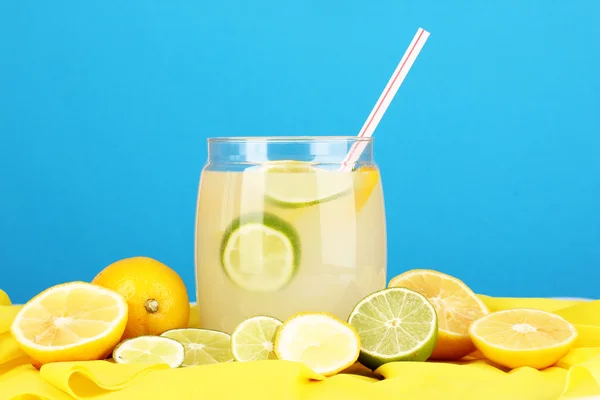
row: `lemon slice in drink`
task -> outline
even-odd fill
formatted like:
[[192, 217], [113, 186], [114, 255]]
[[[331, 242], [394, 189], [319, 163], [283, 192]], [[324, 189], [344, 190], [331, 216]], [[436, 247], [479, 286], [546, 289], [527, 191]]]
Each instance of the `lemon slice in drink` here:
[[175, 329], [164, 332], [161, 337], [173, 339], [177, 341], [183, 345], [185, 352], [184, 359], [182, 365], [184, 367], [190, 366], [228, 362], [233, 361], [230, 343], [231, 339], [229, 334], [223, 332], [204, 329], [187, 328]]
[[353, 184], [351, 175], [312, 166], [310, 163], [297, 161], [276, 161], [268, 163], [261, 167], [265, 172], [265, 198], [267, 202], [283, 208], [298, 208], [310, 206], [333, 200], [343, 195], [351, 193]]
[[227, 229], [221, 244], [221, 262], [226, 273], [233, 283], [246, 290], [254, 292], [271, 292], [276, 291], [287, 285], [294, 275], [300, 261], [300, 242], [296, 230], [286, 221], [272, 214], [266, 213], [257, 213], [244, 215], [235, 220]]
[[291, 317], [283, 324], [276, 337], [275, 350], [279, 359], [298, 362], [302, 362], [316, 373], [326, 376], [331, 376], [353, 365], [358, 358], [360, 351], [360, 339], [355, 329], [347, 323], [338, 319], [332, 315], [325, 313], [300, 313]]
[[385, 363], [397, 361], [425, 361], [432, 353], [436, 343], [438, 326], [436, 311], [430, 302], [422, 295], [412, 290], [404, 288], [388, 288], [376, 292], [366, 297], [356, 305], [349, 318], [349, 322], [358, 332], [361, 342], [361, 354], [359, 360], [362, 364], [374, 370]]
[[128, 339], [120, 343], [113, 351], [113, 358], [116, 363], [125, 364], [166, 364], [173, 368], [181, 366], [184, 360], [184, 346], [176, 340], [158, 336], [139, 336], [139, 337]]
[[274, 351], [274, 343], [277, 332], [282, 325], [281, 321], [275, 318], [267, 316], [255, 316], [244, 321], [236, 327], [231, 337], [231, 346], [233, 355], [236, 361], [244, 362], [245, 361], [254, 361], [261, 360], [276, 359], [277, 357]]

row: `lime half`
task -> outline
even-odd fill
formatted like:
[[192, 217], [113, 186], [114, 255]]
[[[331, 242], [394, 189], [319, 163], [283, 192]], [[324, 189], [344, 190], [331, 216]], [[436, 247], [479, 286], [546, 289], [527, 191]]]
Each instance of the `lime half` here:
[[351, 193], [353, 183], [350, 175], [313, 166], [309, 162], [291, 161], [276, 161], [267, 163], [261, 167], [265, 172], [265, 198], [267, 202], [283, 208], [300, 208], [318, 204], [333, 200], [343, 195]]
[[295, 273], [300, 261], [300, 244], [298, 235], [293, 227], [284, 220], [272, 214], [264, 213], [256, 213], [242, 216], [235, 220], [226, 231], [221, 244], [222, 264], [229, 278], [238, 286], [246, 290], [256, 292], [271, 292], [276, 291], [287, 285]]
[[233, 355], [236, 361], [252, 361], [273, 359], [277, 359], [274, 349], [274, 342], [277, 333], [282, 324], [280, 320], [267, 316], [255, 316], [244, 321], [236, 327], [231, 337], [231, 346]]
[[362, 364], [374, 370], [385, 363], [396, 361], [424, 361], [429, 358], [434, 348], [437, 339], [438, 323], [435, 309], [429, 301], [421, 294], [406, 288], [398, 287], [380, 290], [366, 297], [356, 305], [349, 318], [349, 322], [358, 332], [361, 342], [361, 354], [359, 360]]
[[173, 339], [182, 344], [185, 351], [182, 365], [183, 367], [208, 364], [220, 363], [233, 361], [230, 344], [230, 336], [223, 332], [203, 329], [189, 328], [175, 329], [164, 332], [161, 337]]
[[153, 336], [139, 336], [139, 337], [128, 339], [120, 343], [113, 351], [113, 358], [116, 363], [125, 364], [166, 364], [173, 368], [181, 366], [184, 360], [184, 346], [177, 341], [165, 337]]

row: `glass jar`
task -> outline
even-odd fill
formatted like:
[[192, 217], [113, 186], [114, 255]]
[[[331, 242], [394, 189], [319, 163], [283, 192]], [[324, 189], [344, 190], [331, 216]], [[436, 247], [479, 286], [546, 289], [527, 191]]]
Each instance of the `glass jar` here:
[[[195, 234], [195, 255], [197, 299], [202, 327], [231, 333], [240, 322], [255, 315], [268, 315], [283, 320], [298, 312], [327, 312], [346, 320], [356, 303], [369, 294], [386, 286], [386, 232], [383, 193], [379, 170], [374, 161], [372, 138], [346, 137], [232, 137], [208, 139], [208, 161], [202, 172], [198, 195]], [[357, 161], [348, 166], [345, 161], [349, 151], [358, 147], [363, 148]]]

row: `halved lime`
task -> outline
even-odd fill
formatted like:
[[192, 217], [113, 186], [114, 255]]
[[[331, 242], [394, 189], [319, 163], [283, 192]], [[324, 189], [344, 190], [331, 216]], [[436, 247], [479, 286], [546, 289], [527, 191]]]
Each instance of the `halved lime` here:
[[277, 333], [282, 324], [280, 320], [267, 316], [255, 316], [244, 321], [237, 326], [231, 337], [231, 346], [233, 355], [236, 361], [244, 362], [245, 361], [252, 361], [273, 359], [277, 359], [274, 349], [274, 342]]
[[230, 344], [231, 338], [228, 334], [223, 332], [203, 329], [189, 328], [175, 329], [164, 332], [161, 337], [173, 339], [182, 344], [185, 350], [185, 356], [182, 365], [183, 367], [208, 364], [220, 363], [233, 361]]
[[283, 208], [296, 208], [305, 207], [333, 200], [343, 195], [351, 193], [353, 183], [350, 175], [317, 167], [307, 162], [293, 161], [271, 161], [261, 167], [265, 172], [265, 198], [267, 202]]
[[125, 364], [166, 364], [173, 368], [181, 366], [184, 361], [184, 345], [175, 340], [164, 337], [154, 336], [140, 336], [135, 338], [125, 340], [116, 347], [113, 352], [113, 358], [116, 363]]
[[348, 320], [357, 331], [361, 340], [361, 354], [359, 360], [362, 364], [374, 370], [385, 363], [396, 361], [424, 361], [429, 358], [436, 344], [438, 327], [437, 315], [434, 306], [422, 295], [412, 290], [401, 287], [380, 290], [366, 297], [355, 306]]
[[271, 292], [276, 291], [287, 285], [295, 273], [300, 261], [300, 241], [295, 229], [286, 221], [272, 214], [266, 213], [245, 214], [237, 219], [227, 228], [221, 244], [221, 262], [229, 278], [238, 286], [246, 290], [256, 292]]

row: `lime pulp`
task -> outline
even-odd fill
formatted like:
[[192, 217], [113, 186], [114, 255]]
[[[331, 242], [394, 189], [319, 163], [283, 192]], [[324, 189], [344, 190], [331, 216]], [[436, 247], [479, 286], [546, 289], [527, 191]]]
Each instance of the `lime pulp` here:
[[187, 328], [175, 329], [164, 332], [161, 337], [173, 339], [182, 344], [184, 349], [184, 358], [181, 366], [185, 367], [197, 365], [201, 365], [228, 362], [233, 360], [230, 347], [230, 335], [223, 332], [204, 329]]
[[366, 297], [357, 304], [349, 317], [348, 321], [357, 331], [361, 340], [361, 353], [359, 359], [362, 364], [374, 370], [385, 363], [396, 361], [424, 361], [429, 358], [436, 344], [438, 327], [437, 315], [435, 309], [429, 301], [421, 294], [409, 289], [401, 287], [382, 289]]
[[224, 234], [221, 246], [221, 263], [229, 279], [239, 287], [252, 292], [274, 292], [286, 286], [295, 274], [300, 261], [300, 242], [297, 232], [288, 222], [270, 213], [256, 213], [244, 215], [233, 221]]
[[120, 343], [113, 351], [113, 358], [116, 363], [125, 364], [166, 364], [173, 368], [181, 366], [184, 360], [184, 345], [175, 340], [164, 337], [154, 336], [139, 336], [139, 337], [128, 339]]
[[282, 322], [275, 318], [267, 316], [255, 316], [244, 321], [237, 326], [231, 337], [232, 352], [235, 360], [241, 362], [262, 360], [277, 359], [274, 349], [274, 343], [278, 329], [282, 326]]

